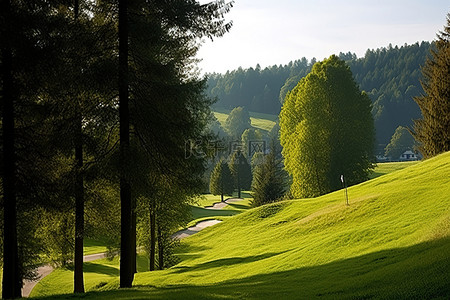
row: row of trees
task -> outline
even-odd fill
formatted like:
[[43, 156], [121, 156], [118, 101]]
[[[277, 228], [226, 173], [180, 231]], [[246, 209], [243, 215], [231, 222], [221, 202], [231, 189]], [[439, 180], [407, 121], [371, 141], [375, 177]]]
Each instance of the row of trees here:
[[[390, 45], [386, 48], [367, 50], [364, 57], [358, 58], [353, 53], [341, 53], [337, 56], [348, 64], [360, 89], [367, 92], [373, 103], [372, 112], [375, 123], [377, 143], [384, 145], [379, 148], [380, 154], [398, 126], [411, 127], [413, 119], [419, 118], [421, 112], [412, 99], [423, 91], [420, 84], [421, 74], [420, 69], [424, 64], [430, 49], [434, 45], [427, 42], [423, 42], [399, 47]], [[288, 92], [294, 89], [298, 82], [308, 74], [315, 63], [315, 59], [309, 60], [303, 58], [285, 65], [273, 66], [263, 69], [259, 67], [246, 69], [241, 68], [222, 74], [211, 74], [208, 80], [208, 94], [219, 99], [215, 106], [231, 109], [238, 106], [243, 106], [252, 111], [273, 114], [278, 114]]]
[[[1, 2], [0, 12], [2, 127], [1, 157], [2, 161], [2, 235], [3, 299], [20, 298], [23, 278], [33, 279], [35, 267], [43, 255], [51, 256], [51, 252], [73, 251], [71, 255], [60, 255], [62, 262], [75, 261], [74, 292], [83, 292], [83, 240], [86, 234], [96, 234], [115, 243], [120, 236], [120, 287], [131, 287], [135, 269], [136, 244], [145, 240], [146, 232], [136, 241], [136, 228], [146, 228], [149, 237], [150, 265], [154, 265], [156, 240], [159, 245], [159, 259], [163, 259], [169, 233], [183, 219], [185, 204], [191, 196], [202, 192], [203, 158], [194, 156], [185, 159], [184, 139], [206, 137], [205, 128], [209, 119], [211, 102], [204, 94], [205, 82], [193, 71], [195, 54], [201, 37], [218, 37], [227, 32], [231, 25], [223, 20], [232, 4], [221, 1], [202, 5], [195, 1], [80, 1], [18, 1], [6, 0]], [[136, 207], [146, 207], [149, 214], [136, 216]], [[62, 229], [48, 231], [44, 228]]]
[[237, 189], [237, 197], [241, 199], [241, 190], [251, 190], [253, 199], [252, 204], [254, 207], [280, 200], [286, 194], [287, 176], [283, 169], [283, 163], [279, 149], [276, 149], [278, 143], [273, 139], [268, 153], [260, 152], [255, 152], [251, 158], [251, 163], [249, 163], [250, 157], [245, 157], [241, 150], [235, 151], [231, 154], [229, 162], [222, 158], [216, 164], [211, 174], [209, 190], [213, 195], [221, 195], [221, 201], [224, 201], [224, 195], [232, 195], [233, 191]]

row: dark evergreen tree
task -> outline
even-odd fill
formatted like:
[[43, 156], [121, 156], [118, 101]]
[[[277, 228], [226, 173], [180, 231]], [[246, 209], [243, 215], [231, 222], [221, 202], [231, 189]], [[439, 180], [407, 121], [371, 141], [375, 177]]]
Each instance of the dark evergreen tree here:
[[262, 164], [256, 165], [253, 172], [252, 191], [253, 200], [252, 201], [252, 206], [255, 207], [274, 202], [281, 199], [284, 195], [286, 191], [286, 174], [283, 169], [282, 160], [276, 156], [276, 143], [272, 140], [269, 154], [264, 156]]
[[214, 195], [221, 195], [221, 201], [224, 201], [224, 195], [231, 195], [233, 191], [233, 178], [230, 170], [227, 163], [224, 159], [221, 159], [216, 165], [211, 175], [210, 182], [210, 192]]
[[414, 131], [413, 135], [419, 144], [419, 150], [425, 158], [432, 157], [440, 153], [450, 150], [450, 13], [447, 16], [447, 24], [442, 32], [437, 35], [437, 39], [435, 43], [435, 49], [431, 49], [431, 57], [428, 58], [422, 70], [423, 77], [422, 86], [425, 92], [422, 96], [414, 98], [422, 113], [422, 119], [415, 120], [414, 125]]
[[246, 190], [250, 189], [252, 180], [252, 176], [251, 169], [250, 165], [245, 157], [242, 152], [238, 150], [239, 151], [234, 151], [231, 157], [229, 165], [230, 170], [234, 180], [234, 186], [238, 192], [238, 198], [241, 198], [241, 189]]
[[13, 73], [13, 39], [14, 35], [13, 26], [13, 17], [11, 9], [11, 2], [9, 0], [1, 2], [2, 19], [1, 40], [2, 83], [2, 141], [3, 159], [2, 164], [3, 182], [3, 269], [2, 298], [6, 299], [21, 298], [22, 279], [18, 254], [17, 219], [16, 176], [15, 129], [15, 111], [14, 104], [17, 100], [15, 96]]

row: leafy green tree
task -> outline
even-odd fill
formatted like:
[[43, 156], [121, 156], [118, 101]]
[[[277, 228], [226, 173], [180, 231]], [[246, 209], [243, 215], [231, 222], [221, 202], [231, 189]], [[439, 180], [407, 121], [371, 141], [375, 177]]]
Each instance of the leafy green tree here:
[[414, 136], [419, 144], [419, 150], [425, 158], [432, 157], [440, 153], [450, 150], [450, 13], [447, 16], [447, 24], [442, 32], [438, 34], [435, 44], [435, 49], [431, 49], [431, 57], [428, 57], [422, 70], [423, 78], [422, 84], [425, 94], [419, 97], [414, 98], [422, 113], [422, 119], [415, 120], [414, 125]]
[[251, 147], [251, 142], [261, 142], [263, 138], [263, 133], [261, 130], [253, 128], [247, 128], [242, 134], [241, 138], [243, 153], [246, 156], [248, 156], [250, 151], [249, 147]]
[[253, 195], [252, 206], [255, 207], [274, 202], [281, 199], [284, 195], [286, 191], [286, 174], [283, 168], [281, 159], [276, 157], [276, 143], [272, 142], [270, 153], [264, 156], [262, 164], [255, 166], [253, 175], [252, 188], [252, 197]]
[[251, 169], [250, 165], [245, 157], [241, 151], [234, 151], [231, 157], [229, 165], [230, 170], [234, 180], [234, 185], [238, 192], [238, 198], [241, 198], [241, 189], [246, 190], [250, 189], [252, 180], [252, 176]]
[[414, 139], [409, 130], [403, 126], [399, 126], [395, 131], [391, 139], [390, 143], [386, 146], [385, 151], [385, 156], [390, 157], [395, 160], [399, 158], [404, 151], [409, 150], [413, 150], [414, 144]]
[[293, 178], [291, 190], [294, 197], [314, 197], [340, 188], [340, 175], [345, 175], [349, 184], [355, 184], [366, 180], [372, 165], [374, 142], [374, 127], [371, 112], [371, 101], [365, 93], [360, 92], [349, 68], [344, 62], [334, 55], [327, 59], [314, 65], [310, 74], [301, 80], [294, 90], [287, 95], [280, 116], [280, 135], [283, 148], [282, 152], [286, 169]]
[[232, 138], [236, 139], [240, 138], [243, 132], [247, 129], [251, 127], [251, 122], [250, 117], [248, 112], [245, 108], [241, 107], [237, 107], [232, 110], [228, 116], [224, 127], [226, 131]]
[[210, 192], [214, 195], [221, 195], [221, 201], [224, 201], [224, 195], [231, 195], [233, 191], [233, 178], [230, 170], [227, 163], [224, 159], [219, 160], [211, 174], [210, 183]]

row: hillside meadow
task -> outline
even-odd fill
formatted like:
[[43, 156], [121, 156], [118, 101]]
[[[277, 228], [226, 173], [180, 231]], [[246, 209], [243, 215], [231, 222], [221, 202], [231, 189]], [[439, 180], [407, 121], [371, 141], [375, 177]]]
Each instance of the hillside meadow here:
[[[99, 299], [142, 299], [146, 298], [165, 299], [235, 299], [310, 298], [333, 299], [405, 298], [447, 298], [450, 291], [450, 152], [349, 188], [350, 205], [346, 207], [342, 190], [316, 198], [287, 201], [264, 206], [244, 212], [184, 240], [178, 254], [182, 261], [171, 269], [153, 272], [144, 272], [136, 274], [133, 288], [118, 290], [117, 276], [98, 285], [84, 297]], [[52, 292], [59, 291], [48, 276], [42, 282]], [[43, 291], [35, 290], [32, 296], [48, 294]], [[98, 273], [103, 276], [106, 271]]]

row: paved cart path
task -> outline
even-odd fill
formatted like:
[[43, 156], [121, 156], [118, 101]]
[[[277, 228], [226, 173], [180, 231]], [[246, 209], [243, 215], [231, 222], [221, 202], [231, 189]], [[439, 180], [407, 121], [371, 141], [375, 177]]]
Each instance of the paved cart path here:
[[[221, 222], [220, 220], [206, 220], [197, 223], [197, 224], [186, 229], [179, 231], [171, 236], [175, 238], [182, 239], [192, 235], [200, 231], [205, 228], [212, 226]], [[39, 280], [33, 281], [25, 280], [24, 285], [22, 289], [22, 297], [29, 297], [32, 290], [38, 282], [48, 275], [53, 271], [53, 267], [50, 265], [46, 265], [39, 267], [37, 271]], [[211, 206], [205, 207], [207, 209], [221, 209], [229, 203], [237, 202], [244, 200], [239, 198], [230, 198], [222, 202], [215, 203]], [[96, 254], [86, 255], [83, 257], [83, 261], [86, 262], [101, 259], [106, 257], [106, 253], [100, 253]]]

